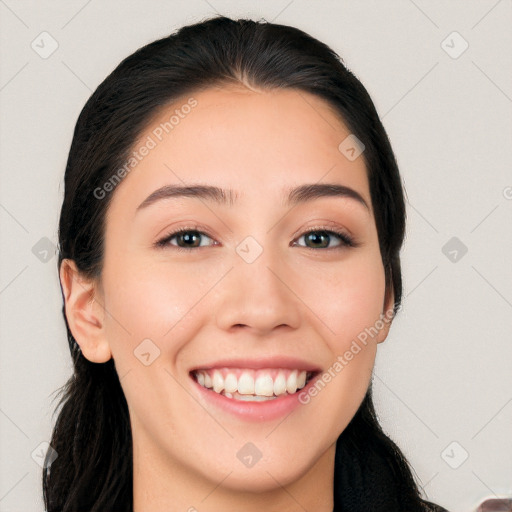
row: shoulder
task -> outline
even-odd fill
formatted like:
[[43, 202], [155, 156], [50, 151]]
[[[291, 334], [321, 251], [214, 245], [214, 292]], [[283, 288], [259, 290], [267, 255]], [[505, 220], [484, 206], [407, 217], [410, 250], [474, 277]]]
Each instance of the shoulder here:
[[425, 506], [425, 512], [449, 512], [448, 510], [434, 503], [428, 501], [422, 500], [422, 502]]

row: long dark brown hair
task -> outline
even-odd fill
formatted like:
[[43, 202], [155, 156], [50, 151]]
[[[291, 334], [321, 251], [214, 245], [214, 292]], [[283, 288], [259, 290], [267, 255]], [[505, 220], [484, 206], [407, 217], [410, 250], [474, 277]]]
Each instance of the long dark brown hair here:
[[[326, 101], [365, 147], [364, 155], [386, 281], [386, 298], [393, 292], [395, 313], [401, 304], [402, 287], [399, 251], [403, 242], [405, 226], [405, 205], [400, 175], [392, 148], [372, 101], [363, 85], [328, 46], [296, 28], [266, 22], [217, 16], [182, 28], [169, 36], [148, 44], [123, 60], [90, 97], [78, 118], [65, 171], [65, 190], [59, 225], [59, 269], [64, 258], [72, 259], [85, 278], [100, 278], [102, 269], [106, 212], [113, 193], [98, 201], [98, 191], [124, 164], [135, 142], [155, 114], [178, 98], [217, 85], [247, 84], [261, 90], [288, 88], [313, 94]], [[43, 472], [43, 494], [47, 512], [129, 512], [133, 510], [132, 440], [128, 408], [113, 360], [98, 364], [84, 358], [70, 330], [63, 307], [63, 313], [74, 370], [73, 375], [60, 390], [59, 412], [50, 443], [59, 456]], [[398, 447], [382, 430], [375, 413], [371, 383], [359, 410], [337, 440], [334, 477], [334, 511], [366, 512], [431, 511], [429, 503], [422, 499], [408, 462]]]

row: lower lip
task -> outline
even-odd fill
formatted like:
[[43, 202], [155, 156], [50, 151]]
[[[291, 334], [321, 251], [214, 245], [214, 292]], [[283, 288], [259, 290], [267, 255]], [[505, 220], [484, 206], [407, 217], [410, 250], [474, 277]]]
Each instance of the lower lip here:
[[190, 377], [203, 398], [222, 410], [248, 421], [261, 422], [273, 420], [288, 415], [300, 405], [304, 405], [299, 400], [299, 395], [305, 392], [307, 393], [309, 389], [317, 379], [318, 375], [309, 380], [308, 384], [297, 392], [291, 395], [286, 394], [271, 400], [257, 402], [243, 401], [230, 398], [224, 396], [200, 385], [191, 375]]

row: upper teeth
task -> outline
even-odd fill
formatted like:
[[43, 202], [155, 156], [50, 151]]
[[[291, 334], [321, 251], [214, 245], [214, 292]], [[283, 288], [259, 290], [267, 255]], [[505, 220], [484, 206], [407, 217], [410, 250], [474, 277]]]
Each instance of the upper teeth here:
[[306, 382], [307, 375], [307, 371], [284, 369], [269, 369], [259, 370], [243, 369], [221, 368], [223, 369], [203, 370], [196, 370], [194, 373], [199, 384], [207, 388], [211, 388], [218, 393], [233, 393], [237, 392], [246, 395], [271, 396], [279, 396], [286, 393], [291, 394], [304, 387]]

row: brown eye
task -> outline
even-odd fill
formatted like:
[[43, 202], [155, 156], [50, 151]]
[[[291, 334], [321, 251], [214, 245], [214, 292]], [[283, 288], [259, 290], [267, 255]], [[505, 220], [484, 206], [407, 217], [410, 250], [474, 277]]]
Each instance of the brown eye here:
[[[314, 249], [333, 249], [353, 245], [351, 238], [346, 235], [346, 234], [329, 230], [311, 230], [301, 236], [299, 239], [304, 238], [306, 242], [305, 244], [297, 244], [299, 245]], [[329, 245], [333, 236], [339, 241], [334, 247], [329, 247]]]
[[199, 247], [201, 244], [201, 233], [197, 231], [190, 231], [186, 232], [180, 233], [171, 238], [176, 238], [178, 246], [181, 246], [179, 242], [182, 241], [185, 247]]
[[[204, 233], [196, 229], [184, 228], [186, 229], [180, 229], [166, 235], [163, 239], [160, 240], [155, 244], [159, 247], [166, 247], [170, 246], [185, 250], [198, 248], [209, 244], [202, 244], [202, 238], [211, 238]], [[172, 239], [176, 239], [176, 243], [171, 243]]]

